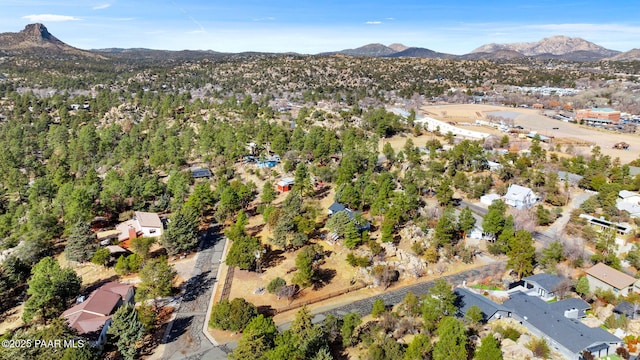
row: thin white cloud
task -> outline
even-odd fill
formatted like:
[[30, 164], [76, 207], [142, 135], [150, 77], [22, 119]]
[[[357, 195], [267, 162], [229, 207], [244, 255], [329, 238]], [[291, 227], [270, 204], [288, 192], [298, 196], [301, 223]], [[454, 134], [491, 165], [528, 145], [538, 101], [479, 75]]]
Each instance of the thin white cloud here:
[[92, 8], [94, 10], [100, 10], [105, 9], [110, 7], [112, 5], [109, 3], [105, 3], [103, 4], [97, 5]]
[[610, 32], [633, 33], [640, 33], [640, 27], [618, 24], [600, 24], [578, 23], [569, 23], [567, 24], [551, 24], [529, 25], [529, 28], [546, 30], [568, 32], [566, 31], [575, 32], [590, 32], [606, 31]]
[[274, 21], [277, 19], [274, 17], [264, 17], [260, 18], [255, 18], [252, 20], [256, 22], [269, 21]]
[[31, 15], [26, 15], [21, 18], [26, 19], [32, 22], [56, 22], [75, 21], [82, 19], [72, 16], [63, 15], [47, 14], [35, 14]]
[[365, 24], [370, 25], [378, 25], [382, 24], [382, 21], [366, 21]]

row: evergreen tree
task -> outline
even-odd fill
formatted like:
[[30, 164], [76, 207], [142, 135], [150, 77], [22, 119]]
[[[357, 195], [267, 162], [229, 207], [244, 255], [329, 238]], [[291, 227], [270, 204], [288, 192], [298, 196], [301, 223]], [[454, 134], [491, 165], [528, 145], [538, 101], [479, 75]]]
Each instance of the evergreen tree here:
[[277, 194], [274, 188], [274, 184], [270, 181], [268, 181], [264, 183], [260, 200], [264, 204], [271, 204], [275, 199]]
[[426, 329], [432, 330], [436, 328], [441, 319], [445, 316], [452, 316], [456, 310], [455, 304], [456, 296], [453, 292], [449, 283], [443, 279], [438, 279], [435, 282], [433, 287], [429, 289], [429, 293], [425, 295], [422, 300], [422, 314]]
[[467, 338], [464, 326], [462, 324], [459, 320], [451, 316], [447, 316], [442, 319], [437, 329], [438, 339], [434, 347], [433, 354], [433, 360], [452, 360], [467, 359]]
[[144, 334], [144, 326], [139, 320], [135, 308], [129, 304], [125, 304], [116, 311], [112, 318], [112, 323], [107, 332], [115, 337], [115, 344], [122, 356], [127, 360], [131, 360], [135, 359], [137, 351], [137, 344], [142, 338]]
[[266, 359], [265, 353], [273, 347], [278, 331], [271, 317], [266, 317], [261, 314], [252, 319], [245, 327], [238, 345], [228, 357], [233, 360], [243, 360]]
[[226, 264], [230, 266], [236, 266], [244, 270], [251, 269], [255, 264], [257, 259], [254, 252], [262, 250], [262, 246], [258, 238], [251, 236], [243, 236], [233, 242], [225, 260]]
[[426, 358], [428, 354], [431, 350], [431, 339], [424, 334], [417, 334], [411, 342], [408, 347], [403, 360], [421, 360]]
[[40, 317], [46, 320], [56, 317], [67, 308], [69, 301], [73, 299], [79, 294], [81, 283], [81, 279], [73, 270], [68, 268], [64, 269], [60, 268], [58, 262], [50, 257], [45, 257], [34, 266], [31, 271], [32, 276], [28, 281], [28, 286], [27, 293], [29, 297], [24, 306], [23, 320], [28, 323], [36, 316]]
[[380, 315], [386, 311], [384, 300], [380, 298], [379, 298], [374, 301], [374, 302], [372, 306], [372, 316], [376, 318]]
[[349, 249], [353, 249], [357, 247], [360, 243], [362, 239], [358, 230], [355, 225], [354, 221], [349, 221], [345, 229], [344, 238], [344, 245]]
[[476, 351], [474, 359], [479, 360], [502, 360], [503, 358], [499, 342], [490, 334], [482, 338], [480, 347]]
[[171, 294], [173, 281], [176, 277], [177, 273], [167, 261], [165, 257], [160, 257], [149, 260], [140, 271], [139, 275], [141, 280], [137, 292], [136, 297], [140, 299], [153, 299], [160, 296], [167, 296]]
[[578, 280], [575, 288], [577, 293], [582, 297], [583, 297], [584, 299], [585, 295], [589, 294], [590, 290], [588, 278], [585, 276], [581, 276]]
[[315, 253], [312, 247], [308, 246], [300, 251], [297, 256], [295, 262], [297, 270], [292, 280], [293, 283], [298, 285], [301, 287], [307, 287], [313, 284], [315, 276], [315, 271], [313, 268], [313, 264]]
[[467, 234], [469, 230], [473, 229], [476, 221], [470, 208], [467, 206], [461, 210], [458, 219], [458, 227], [461, 231], [465, 233], [465, 235]]
[[170, 254], [175, 254], [193, 249], [198, 243], [198, 236], [199, 216], [195, 209], [191, 207], [183, 207], [173, 215], [168, 227], [162, 236], [163, 238], [163, 243]]
[[533, 239], [530, 232], [523, 230], [518, 230], [513, 238], [509, 242], [509, 250], [507, 253], [508, 258], [507, 268], [514, 270], [517, 274], [519, 280], [524, 275], [532, 273], [534, 267], [535, 253], [535, 248], [533, 244]]
[[89, 224], [83, 221], [77, 221], [74, 225], [71, 230], [65, 249], [65, 255], [68, 260], [78, 262], [85, 262], [91, 260], [92, 257], [97, 247], [95, 235], [91, 230]]
[[352, 312], [345, 315], [343, 319], [343, 323], [341, 329], [341, 333], [343, 341], [343, 345], [346, 347], [353, 345], [356, 341], [353, 337], [354, 329], [359, 326], [362, 322], [360, 316], [357, 312]]

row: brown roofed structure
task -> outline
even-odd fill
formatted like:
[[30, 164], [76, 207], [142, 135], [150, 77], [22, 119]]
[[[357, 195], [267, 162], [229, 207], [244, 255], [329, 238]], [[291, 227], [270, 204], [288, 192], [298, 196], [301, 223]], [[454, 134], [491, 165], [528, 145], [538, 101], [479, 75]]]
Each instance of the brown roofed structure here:
[[598, 263], [585, 272], [593, 277], [618, 289], [623, 289], [632, 286], [636, 282], [635, 278], [610, 267], [603, 263]]
[[156, 213], [144, 212], [135, 212], [135, 217], [137, 220], [141, 227], [158, 228], [162, 228], [163, 226], [162, 222], [159, 217]]

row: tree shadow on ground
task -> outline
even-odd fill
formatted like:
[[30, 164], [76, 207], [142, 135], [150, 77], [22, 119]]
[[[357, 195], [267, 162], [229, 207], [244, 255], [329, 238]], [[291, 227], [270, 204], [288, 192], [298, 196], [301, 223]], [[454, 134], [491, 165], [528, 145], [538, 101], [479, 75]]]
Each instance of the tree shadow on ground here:
[[332, 279], [337, 275], [337, 271], [334, 269], [318, 269], [316, 274], [317, 280], [314, 284], [313, 286], [313, 290], [318, 290], [329, 284]]
[[166, 343], [170, 343], [175, 341], [182, 335], [187, 332], [193, 321], [193, 316], [189, 316], [185, 317], [177, 317], [174, 321]]
[[210, 271], [207, 271], [192, 277], [183, 285], [184, 293], [182, 297], [184, 301], [194, 301], [199, 296], [206, 292], [211, 286], [214, 280], [213, 278], [209, 278]]
[[269, 267], [273, 267], [278, 265], [287, 258], [281, 254], [285, 254], [283, 250], [273, 250], [267, 252], [265, 257], [262, 261], [262, 268], [265, 269]]

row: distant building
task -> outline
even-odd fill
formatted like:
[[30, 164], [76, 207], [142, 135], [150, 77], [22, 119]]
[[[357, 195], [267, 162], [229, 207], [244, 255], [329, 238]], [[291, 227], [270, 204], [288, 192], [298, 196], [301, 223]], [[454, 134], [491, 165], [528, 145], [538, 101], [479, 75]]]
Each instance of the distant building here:
[[568, 181], [571, 186], [577, 186], [579, 183], [583, 178], [583, 176], [576, 174], [564, 171], [557, 171], [558, 179], [558, 180], [563, 181]]
[[616, 201], [616, 205], [617, 209], [621, 211], [625, 211], [629, 213], [630, 217], [640, 218], [640, 194], [625, 190], [619, 192], [618, 198]]
[[276, 183], [276, 187], [278, 191], [282, 192], [286, 192], [290, 191], [293, 187], [294, 183], [294, 178], [284, 178]]
[[605, 290], [610, 290], [617, 294], [625, 296], [637, 290], [636, 278], [612, 268], [603, 263], [598, 263], [586, 271], [586, 276], [589, 282], [589, 287], [591, 291], [595, 291], [597, 289]]
[[191, 170], [192, 177], [195, 179], [200, 178], [210, 178], [212, 175], [211, 171], [209, 169], [205, 168], [197, 168]]
[[610, 108], [594, 108], [590, 109], [585, 109], [577, 110], [576, 115], [576, 122], [583, 122], [589, 125], [615, 125], [619, 123], [621, 116], [621, 112]]
[[509, 205], [518, 209], [522, 209], [531, 208], [538, 200], [538, 198], [534, 192], [529, 188], [518, 185], [513, 184], [509, 186], [506, 194], [504, 196], [504, 202]]
[[631, 225], [623, 223], [617, 223], [611, 222], [607, 220], [603, 217], [597, 218], [593, 216], [585, 214], [581, 214], [579, 217], [587, 220], [590, 225], [594, 227], [599, 231], [611, 229], [611, 230], [615, 230], [618, 234], [623, 235], [630, 233], [632, 229]]
[[491, 194], [487, 194], [480, 197], [480, 202], [483, 204], [488, 206], [492, 204], [492, 203], [501, 199], [501, 196], [497, 194], [493, 193]]

